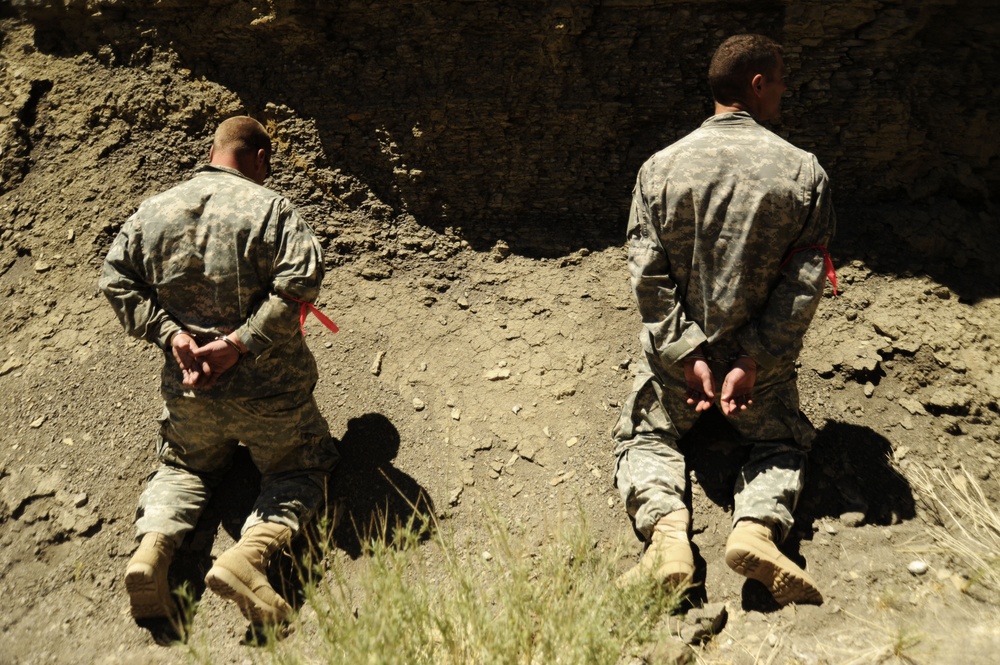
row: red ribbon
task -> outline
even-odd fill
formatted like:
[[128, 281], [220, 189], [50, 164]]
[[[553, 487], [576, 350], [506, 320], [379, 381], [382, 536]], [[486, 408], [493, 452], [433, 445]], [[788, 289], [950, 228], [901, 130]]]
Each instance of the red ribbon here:
[[338, 326], [328, 317], [324, 314], [311, 303], [304, 301], [286, 295], [278, 294], [284, 298], [301, 304], [299, 318], [301, 331], [304, 337], [307, 333], [304, 326], [309, 311], [326, 327], [332, 332], [335, 333], [339, 331]]
[[826, 246], [820, 245], [811, 245], [790, 249], [780, 266], [782, 268], [790, 261], [793, 255], [799, 252], [813, 250], [817, 250], [823, 253], [826, 276], [830, 281], [833, 287], [833, 291], [834, 295], [838, 295], [836, 274], [832, 259]]

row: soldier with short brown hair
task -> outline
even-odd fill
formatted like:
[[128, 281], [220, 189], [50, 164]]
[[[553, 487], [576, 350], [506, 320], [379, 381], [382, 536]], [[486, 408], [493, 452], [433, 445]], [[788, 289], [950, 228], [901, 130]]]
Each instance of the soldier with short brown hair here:
[[217, 129], [207, 164], [192, 179], [145, 201], [123, 226], [108, 253], [100, 283], [127, 333], [161, 347], [165, 354], [160, 387], [165, 402], [156, 450], [160, 463], [140, 498], [136, 530], [140, 545], [126, 568], [125, 584], [134, 618], [173, 618], [176, 610], [166, 576], [174, 551], [197, 522], [221, 473], [227, 468], [239, 443], [245, 445], [261, 474], [261, 491], [236, 546], [220, 555], [206, 577], [206, 586], [235, 603], [254, 625], [283, 621], [291, 608], [266, 580], [267, 562], [289, 542], [325, 498], [327, 479], [340, 454], [312, 395], [318, 376], [315, 360], [300, 332], [300, 314], [317, 299], [324, 272], [320, 243], [288, 200], [262, 185], [270, 172], [271, 142], [266, 130], [254, 119], [242, 116], [225, 120]]
[[814, 429], [799, 409], [795, 362], [832, 268], [826, 248], [836, 227], [827, 176], [813, 155], [786, 142], [760, 123], [778, 119], [785, 82], [781, 47], [761, 35], [737, 35], [719, 46], [709, 70], [716, 111], [697, 130], [651, 157], [640, 169], [634, 190], [627, 236], [631, 279], [642, 322], [640, 338], [644, 352], [633, 387], [613, 431], [617, 460], [615, 481], [635, 528], [649, 544], [639, 564], [620, 578], [620, 585], [651, 578], [674, 585], [690, 583], [695, 570], [688, 534], [690, 514], [683, 498], [687, 481], [685, 461], [677, 443], [704, 411], [717, 405], [751, 448], [739, 475], [734, 498], [733, 530], [726, 547], [726, 563], [739, 573], [765, 584], [779, 604], [823, 601], [811, 576], [776, 548], [791, 529]]

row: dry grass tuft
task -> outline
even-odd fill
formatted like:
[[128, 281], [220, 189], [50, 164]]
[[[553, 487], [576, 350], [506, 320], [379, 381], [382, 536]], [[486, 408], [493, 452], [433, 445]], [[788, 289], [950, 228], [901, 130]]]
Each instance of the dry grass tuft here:
[[[943, 549], [958, 558], [970, 570], [968, 589], [977, 584], [991, 591], [1000, 593], [1000, 513], [991, 502], [977, 479], [963, 468], [958, 472], [925, 469], [921, 467], [911, 467], [907, 474], [923, 505], [934, 521], [932, 528], [933, 537]], [[1000, 482], [997, 493], [1000, 497]], [[998, 598], [994, 592], [991, 597]]]

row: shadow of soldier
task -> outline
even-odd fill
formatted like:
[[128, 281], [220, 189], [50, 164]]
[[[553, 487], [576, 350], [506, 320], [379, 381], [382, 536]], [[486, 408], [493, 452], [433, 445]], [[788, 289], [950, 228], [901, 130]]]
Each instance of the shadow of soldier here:
[[858, 526], [862, 524], [885, 525], [895, 524], [915, 517], [915, 500], [909, 483], [893, 465], [893, 450], [890, 442], [871, 428], [828, 420], [819, 432], [810, 455], [810, 473], [800, 501], [798, 516], [804, 530], [807, 526], [811, 531], [813, 520], [834, 516], [849, 526]]
[[[819, 428], [808, 459], [806, 480], [795, 515], [795, 526], [780, 547], [784, 554], [801, 566], [806, 563], [800, 552], [801, 541], [811, 539], [817, 519], [835, 517], [856, 526], [864, 523], [886, 525], [913, 518], [915, 514], [915, 503], [909, 484], [892, 465], [892, 446], [888, 440], [870, 428], [829, 420]], [[688, 498], [696, 516], [699, 502], [710, 502], [731, 513], [733, 509], [733, 491], [741, 468], [748, 458], [750, 449], [717, 409], [709, 410], [680, 442], [694, 486], [700, 489]], [[747, 579], [742, 590], [742, 609], [769, 612], [779, 608], [763, 584]], [[696, 547], [696, 584], [703, 584], [706, 565]]]
[[412, 477], [391, 465], [399, 451], [400, 439], [398, 431], [384, 415], [370, 413], [348, 421], [348, 428], [339, 445], [341, 460], [331, 479], [330, 490], [342, 515], [333, 533], [336, 546], [354, 559], [363, 555], [370, 543], [378, 541], [390, 545], [396, 544], [399, 529], [409, 529], [416, 533], [421, 542], [429, 537], [434, 515], [434, 506], [426, 490]]

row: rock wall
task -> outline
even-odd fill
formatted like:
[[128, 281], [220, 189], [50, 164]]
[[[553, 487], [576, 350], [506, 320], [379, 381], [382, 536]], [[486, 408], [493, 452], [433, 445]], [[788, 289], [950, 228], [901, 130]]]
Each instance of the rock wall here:
[[387, 0], [325, 2], [320, 0], [14, 0], [13, 6], [35, 25], [37, 48], [51, 54], [91, 54], [106, 67], [146, 68], [157, 53], [170, 53], [178, 68], [234, 91], [250, 114], [292, 114], [314, 121], [322, 146], [308, 157], [316, 168], [338, 168], [366, 182], [391, 215], [405, 213], [437, 231], [451, 226], [480, 247], [504, 238], [515, 250], [548, 254], [620, 242], [634, 173], [647, 155], [694, 128], [711, 111], [705, 73], [712, 50], [729, 34], [756, 30], [785, 43], [790, 90], [779, 134], [816, 153], [834, 180], [836, 201], [851, 204], [947, 197], [983, 210], [995, 199], [1000, 171], [1000, 140], [987, 115], [1000, 96], [1000, 2], [794, 1], [567, 0], [562, 2]]

